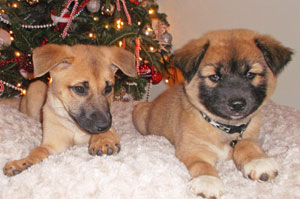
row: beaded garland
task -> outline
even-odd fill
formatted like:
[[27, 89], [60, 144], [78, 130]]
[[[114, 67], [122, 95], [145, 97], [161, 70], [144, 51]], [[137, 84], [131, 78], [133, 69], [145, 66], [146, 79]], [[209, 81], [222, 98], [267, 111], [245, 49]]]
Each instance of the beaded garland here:
[[2, 66], [4, 66], [11, 63], [16, 62], [20, 62], [23, 58], [24, 57], [20, 57], [18, 58], [14, 58], [10, 60], [2, 61], [1, 59], [0, 64]]
[[[16, 90], [20, 91], [22, 95], [25, 95], [26, 94], [26, 90], [19, 87], [13, 85], [3, 80], [0, 80], [0, 84], [4, 85], [13, 89]], [[0, 90], [3, 90], [4, 92], [4, 87]]]

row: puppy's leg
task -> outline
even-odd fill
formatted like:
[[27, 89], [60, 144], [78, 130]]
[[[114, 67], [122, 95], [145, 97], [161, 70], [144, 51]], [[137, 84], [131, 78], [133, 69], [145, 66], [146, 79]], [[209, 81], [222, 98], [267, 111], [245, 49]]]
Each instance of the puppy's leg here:
[[101, 156], [106, 154], [107, 155], [111, 155], [115, 153], [115, 154], [119, 152], [121, 148], [120, 145], [120, 137], [115, 131], [112, 127], [110, 130], [104, 133], [97, 134], [93, 135], [92, 136], [89, 143], [89, 148], [88, 150], [91, 155], [96, 155]]
[[144, 102], [137, 104], [134, 108], [132, 118], [133, 119], [133, 123], [135, 127], [142, 135], [146, 135], [148, 134], [147, 127], [148, 117], [150, 105], [151, 105], [150, 102]]
[[50, 153], [49, 152], [47, 148], [42, 146], [40, 146], [35, 148], [34, 148], [27, 157], [22, 159], [13, 161], [6, 163], [6, 164], [3, 169], [4, 174], [8, 176], [13, 176], [20, 173], [24, 170], [31, 166], [31, 165], [36, 164], [40, 162], [44, 159], [48, 157]]
[[176, 154], [179, 159], [185, 164], [188, 169], [191, 176], [192, 176], [192, 180], [190, 181], [189, 185], [192, 191], [199, 196], [210, 199], [212, 198], [219, 199], [223, 192], [224, 186], [218, 175], [218, 174], [214, 166], [217, 160], [217, 154], [207, 149], [207, 146], [195, 146], [194, 150], [186, 148], [181, 148], [180, 150], [176, 150]]
[[267, 156], [259, 145], [259, 144], [254, 141], [250, 139], [246, 139], [238, 142], [234, 149], [233, 154], [233, 159], [238, 169], [240, 169], [245, 177], [254, 180], [266, 181], [274, 179], [278, 174], [279, 169], [279, 165], [277, 163], [274, 159]]
[[68, 129], [64, 128], [64, 126], [54, 122], [57, 120], [51, 121], [49, 117], [43, 124], [43, 138], [41, 146], [34, 148], [27, 157], [22, 159], [13, 161], [6, 164], [3, 170], [5, 175], [12, 176], [18, 174], [29, 167], [40, 162], [51, 154], [58, 154], [64, 151], [73, 145], [72, 140], [72, 136], [67, 132], [71, 132]]

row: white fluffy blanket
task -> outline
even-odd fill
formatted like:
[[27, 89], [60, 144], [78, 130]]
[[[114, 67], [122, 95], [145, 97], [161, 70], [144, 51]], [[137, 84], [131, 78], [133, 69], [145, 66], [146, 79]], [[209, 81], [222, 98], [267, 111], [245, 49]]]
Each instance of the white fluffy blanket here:
[[[108, 199], [176, 199], [195, 198], [187, 187], [190, 177], [184, 165], [175, 158], [173, 146], [163, 137], [151, 136], [143, 137], [135, 130], [131, 120], [132, 102], [127, 103], [115, 102], [112, 109], [115, 128], [121, 136], [122, 151], [117, 155], [104, 157], [91, 157], [87, 151], [87, 146], [76, 146], [61, 154], [51, 156], [39, 164], [35, 165], [15, 177], [7, 177], [0, 171], [0, 198], [8, 199], [20, 198], [49, 199], [84, 199], [95, 198]], [[274, 156], [281, 165], [281, 172], [274, 182], [260, 183], [243, 178], [241, 173], [235, 167], [231, 160], [219, 163], [217, 167], [225, 186], [225, 192], [222, 199], [289, 199], [300, 198], [300, 111], [269, 102], [263, 110], [264, 115], [261, 139], [263, 146], [267, 153]], [[8, 161], [21, 158], [27, 155], [32, 148], [40, 143], [41, 137], [41, 131], [40, 124], [6, 105], [0, 105], [0, 168]]]

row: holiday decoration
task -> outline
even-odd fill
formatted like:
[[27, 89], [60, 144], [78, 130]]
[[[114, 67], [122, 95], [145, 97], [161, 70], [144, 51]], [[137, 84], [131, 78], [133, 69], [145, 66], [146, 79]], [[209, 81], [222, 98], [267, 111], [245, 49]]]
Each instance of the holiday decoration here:
[[15, 86], [5, 81], [1, 80], [0, 81], [0, 87], [3, 87], [2, 90], [4, 91], [4, 85], [13, 89], [16, 90], [20, 91], [22, 95], [25, 95], [26, 94], [26, 90], [21, 88], [18, 87], [20, 86]]
[[3, 84], [0, 80], [0, 96], [3, 95], [5, 89]]
[[87, 8], [89, 12], [94, 13], [98, 12], [100, 8], [100, 0], [90, 0], [87, 4]]
[[149, 65], [147, 62], [145, 63], [139, 67], [139, 68], [138, 72], [140, 77], [147, 78], [151, 78], [153, 73], [154, 73], [154, 67], [153, 65]]
[[132, 98], [127, 92], [125, 87], [122, 87], [119, 91], [115, 93], [114, 98], [115, 102], [116, 101], [128, 102], [132, 100]]
[[160, 83], [162, 79], [162, 75], [159, 71], [155, 71], [152, 75], [151, 80], [152, 84], [156, 84]]
[[[65, 38], [67, 36], [67, 32], [70, 26], [74, 16], [77, 8], [78, 6], [78, 0], [74, 0], [74, 3], [71, 13], [65, 28], [64, 29], [62, 34], [62, 38]], [[69, 7], [73, 1], [73, 0], [68, 0], [67, 6], [65, 7]], [[64, 10], [66, 10], [65, 8]]]
[[21, 60], [19, 63], [19, 71], [22, 76], [26, 79], [30, 79], [33, 78], [33, 69], [32, 58], [30, 54], [26, 54]]
[[141, 6], [145, 8], [147, 8], [151, 6], [154, 2], [154, 0], [142, 0], [141, 2]]
[[6, 31], [5, 30], [0, 28], [0, 50], [1, 50], [10, 45], [11, 45], [11, 43], [10, 34]]
[[[131, 17], [128, 11], [125, 0], [121, 0], [122, 2], [124, 11], [126, 15], [128, 22], [129, 26], [130, 25], [132, 24], [131, 19]], [[121, 9], [120, 6], [120, 1], [119, 3], [120, 0], [116, 0], [117, 9], [120, 13]]]
[[139, 69], [140, 65], [140, 54], [141, 46], [140, 39], [138, 36], [135, 41], [136, 43], [135, 49], [136, 61], [136, 70], [138, 71], [138, 75], [140, 75]]
[[101, 14], [104, 15], [108, 16], [112, 16], [112, 15], [114, 12], [115, 6], [112, 4], [105, 4], [101, 6]]
[[152, 20], [152, 26], [155, 27], [154, 32], [154, 40], [158, 41], [160, 48], [158, 51], [161, 52], [161, 50], [166, 51], [164, 52], [169, 52], [169, 49], [171, 45], [172, 40], [172, 36], [167, 31], [167, 25], [163, 22], [159, 20]]
[[36, 4], [39, 3], [39, 0], [26, 0], [27, 3], [31, 6]]
[[146, 98], [147, 103], [148, 102], [150, 97], [150, 93], [152, 85], [150, 81], [147, 85]]
[[156, 71], [154, 66], [149, 64], [150, 63], [146, 62], [140, 66], [139, 69], [138, 73], [140, 77], [142, 77], [148, 79], [152, 84], [156, 84], [160, 83], [160, 82], [162, 79], [162, 74], [158, 71]]
[[166, 31], [161, 35], [161, 40], [166, 43], [166, 44], [171, 45], [172, 41], [172, 35]]
[[143, 28], [143, 33], [148, 36], [153, 37], [155, 34], [151, 26], [151, 25], [148, 24], [144, 26], [146, 27]]
[[130, 2], [135, 4], [138, 5], [139, 5], [139, 1], [137, 0], [129, 0]]
[[[29, 0], [4, 1], [1, 5], [0, 18], [0, 46], [1, 50], [0, 67], [0, 79], [6, 82], [2, 83], [5, 87], [2, 97], [14, 96], [19, 94], [27, 88], [33, 77], [31, 51], [37, 47], [53, 43], [69, 45], [82, 44], [113, 46], [117, 46], [130, 51], [136, 55], [136, 70], [139, 75], [136, 78], [128, 77], [121, 72], [116, 74], [115, 87], [116, 99], [118, 94], [123, 97], [119, 100], [136, 100], [143, 99], [143, 96], [146, 92], [147, 83], [152, 84], [156, 84], [160, 82], [161, 72], [168, 68], [167, 58], [169, 57], [171, 45], [169, 35], [163, 35], [166, 31], [168, 24], [165, 14], [159, 13], [156, 1], [150, 0], [143, 1], [147, 6], [143, 7], [140, 0], [57, 0], [53, 1]], [[158, 22], [162, 25], [158, 28], [152, 21]]]
[[68, 10], [64, 10], [66, 11], [62, 13], [62, 16], [57, 16], [55, 11], [52, 11], [51, 14], [51, 18], [54, 24], [56, 25], [60, 23], [64, 24], [63, 27], [65, 27], [65, 25], [68, 21], [70, 17], [70, 14]]

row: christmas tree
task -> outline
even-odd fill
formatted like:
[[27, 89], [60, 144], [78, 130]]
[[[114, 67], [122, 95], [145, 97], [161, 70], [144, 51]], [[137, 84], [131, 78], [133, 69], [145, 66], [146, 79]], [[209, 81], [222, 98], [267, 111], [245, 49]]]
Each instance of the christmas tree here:
[[[129, 94], [133, 99], [141, 99], [145, 92], [147, 83], [150, 82], [154, 84], [159, 83], [162, 78], [161, 72], [165, 71], [167, 67], [172, 37], [167, 31], [168, 23], [166, 18], [166, 14], [158, 12], [158, 6], [156, 0], [53, 0], [0, 0], [0, 51], [1, 55], [0, 64], [0, 93], [1, 97], [9, 97], [21, 94], [25, 94], [28, 85], [32, 80], [32, 73], [33, 71], [31, 51], [35, 48], [49, 43], [73, 45], [78, 43], [83, 44], [102, 45], [111, 46], [115, 45], [135, 53], [138, 78], [129, 78], [120, 72], [116, 74], [115, 94], [117, 99], [123, 98], [124, 96]], [[46, 76], [42, 78], [46, 81], [50, 78]]]

